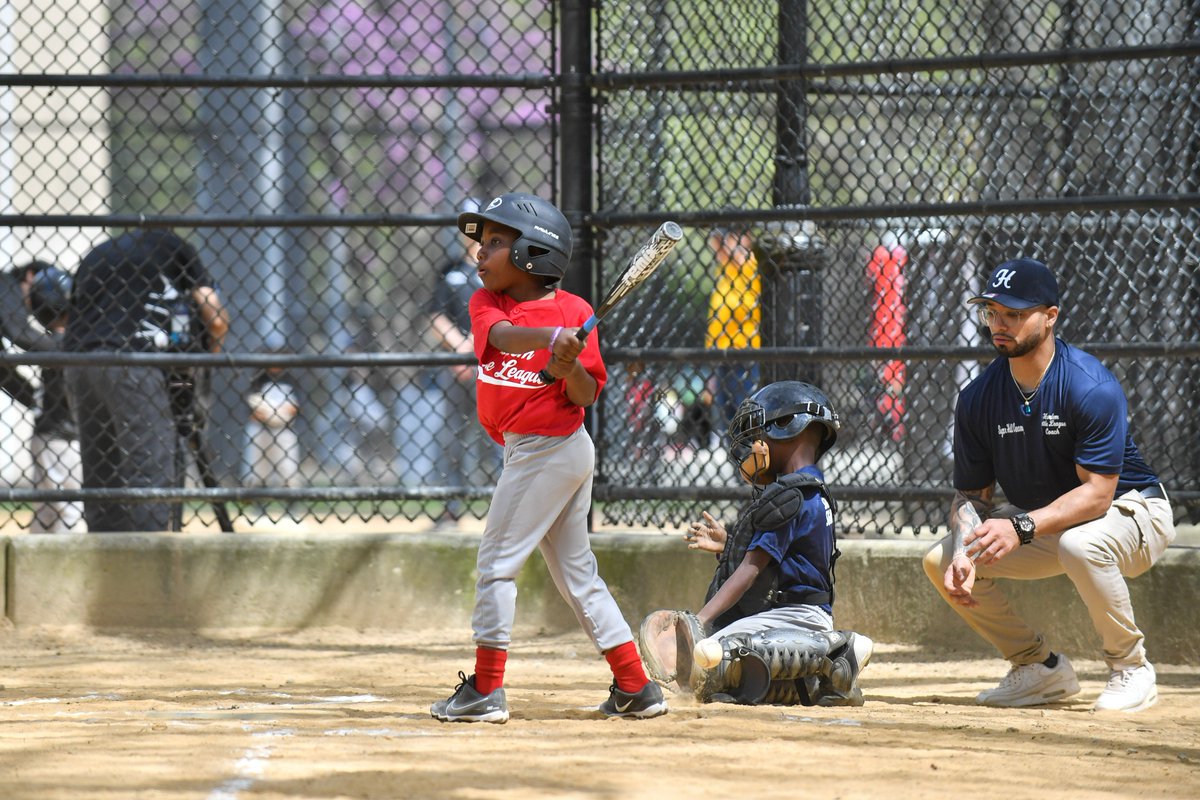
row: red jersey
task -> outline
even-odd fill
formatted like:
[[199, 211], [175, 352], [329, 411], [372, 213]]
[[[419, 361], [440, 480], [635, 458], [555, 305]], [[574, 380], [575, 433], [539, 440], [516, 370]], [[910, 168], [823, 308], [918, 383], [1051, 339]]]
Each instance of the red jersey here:
[[[479, 288], [471, 298], [469, 305], [475, 352], [478, 359], [477, 388], [478, 418], [488, 434], [499, 443], [503, 443], [503, 432], [560, 436], [571, 434], [583, 424], [585, 409], [573, 403], [567, 396], [564, 383], [560, 380], [549, 386], [543, 384], [537, 373], [549, 363], [550, 354], [546, 348], [520, 354], [504, 353], [488, 344], [490, 329], [501, 320], [523, 327], [564, 327], [575, 331], [592, 315], [593, 309], [581, 298], [560, 288], [548, 299], [519, 303], [502, 293]], [[594, 331], [588, 338], [578, 360], [597, 382], [597, 396], [607, 380], [607, 372], [601, 356], [597, 337]]]

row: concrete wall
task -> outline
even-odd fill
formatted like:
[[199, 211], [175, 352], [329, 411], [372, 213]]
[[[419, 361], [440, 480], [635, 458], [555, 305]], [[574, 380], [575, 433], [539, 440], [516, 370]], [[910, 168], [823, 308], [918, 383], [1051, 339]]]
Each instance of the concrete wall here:
[[[476, 534], [287, 535], [143, 534], [12, 536], [2, 549], [6, 587], [0, 598], [6, 615], [16, 627], [81, 625], [98, 628], [291, 629], [326, 626], [381, 629], [432, 625], [461, 626], [467, 634], [473, 597]], [[929, 588], [919, 563], [928, 542], [905, 540], [844, 540], [838, 568], [837, 624], [887, 642], [908, 642], [970, 654], [995, 655]], [[676, 537], [603, 534], [592, 537], [600, 568], [633, 628], [654, 608], [699, 608], [714, 565], [713, 557], [686, 551]], [[1200, 547], [1176, 546], [1149, 573], [1129, 583], [1151, 659], [1164, 663], [1200, 664], [1200, 643], [1194, 610], [1200, 606]], [[1039, 622], [1057, 649], [1087, 657], [1098, 657], [1099, 641], [1071, 584], [1062, 577], [1039, 582], [1008, 582], [1012, 603], [1033, 622]], [[539, 556], [533, 557], [519, 579], [518, 620], [561, 630], [577, 624], [552, 584]]]

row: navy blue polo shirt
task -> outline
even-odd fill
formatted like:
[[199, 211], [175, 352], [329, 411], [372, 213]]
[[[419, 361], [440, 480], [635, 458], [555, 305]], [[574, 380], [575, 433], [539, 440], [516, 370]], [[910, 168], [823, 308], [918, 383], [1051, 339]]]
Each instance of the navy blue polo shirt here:
[[1026, 510], [1040, 509], [1080, 485], [1075, 465], [1099, 474], [1119, 476], [1117, 494], [1158, 484], [1159, 478], [1140, 455], [1128, 428], [1126, 397], [1118, 381], [1095, 357], [1056, 338], [1056, 354], [1030, 403], [1030, 414], [1023, 413], [1024, 400], [1012, 378], [1006, 357], [996, 359], [960, 393], [955, 412], [954, 447], [954, 488], [974, 491], [997, 483], [1010, 503]]

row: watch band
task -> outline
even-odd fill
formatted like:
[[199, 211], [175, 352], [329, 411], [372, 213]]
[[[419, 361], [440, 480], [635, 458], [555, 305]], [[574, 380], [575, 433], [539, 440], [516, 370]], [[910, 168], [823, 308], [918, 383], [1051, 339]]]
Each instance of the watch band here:
[[1031, 542], [1035, 536], [1036, 526], [1029, 514], [1022, 513], [1013, 516], [1012, 520], [1014, 527], [1019, 539], [1020, 545], [1025, 545]]

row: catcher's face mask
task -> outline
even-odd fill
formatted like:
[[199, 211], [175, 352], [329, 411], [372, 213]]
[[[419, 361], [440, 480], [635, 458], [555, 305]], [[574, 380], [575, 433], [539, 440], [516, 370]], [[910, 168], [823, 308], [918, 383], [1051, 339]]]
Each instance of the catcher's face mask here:
[[770, 462], [769, 449], [766, 442], [766, 416], [765, 409], [751, 398], [741, 404], [731, 421], [728, 433], [728, 451], [733, 462], [739, 465], [740, 477], [752, 484], [757, 484], [762, 480]]
[[752, 484], [757, 485], [767, 482], [766, 475], [770, 465], [770, 454], [768, 445], [764, 440], [759, 439], [752, 442], [748, 455], [739, 465], [739, 474], [746, 481]]

